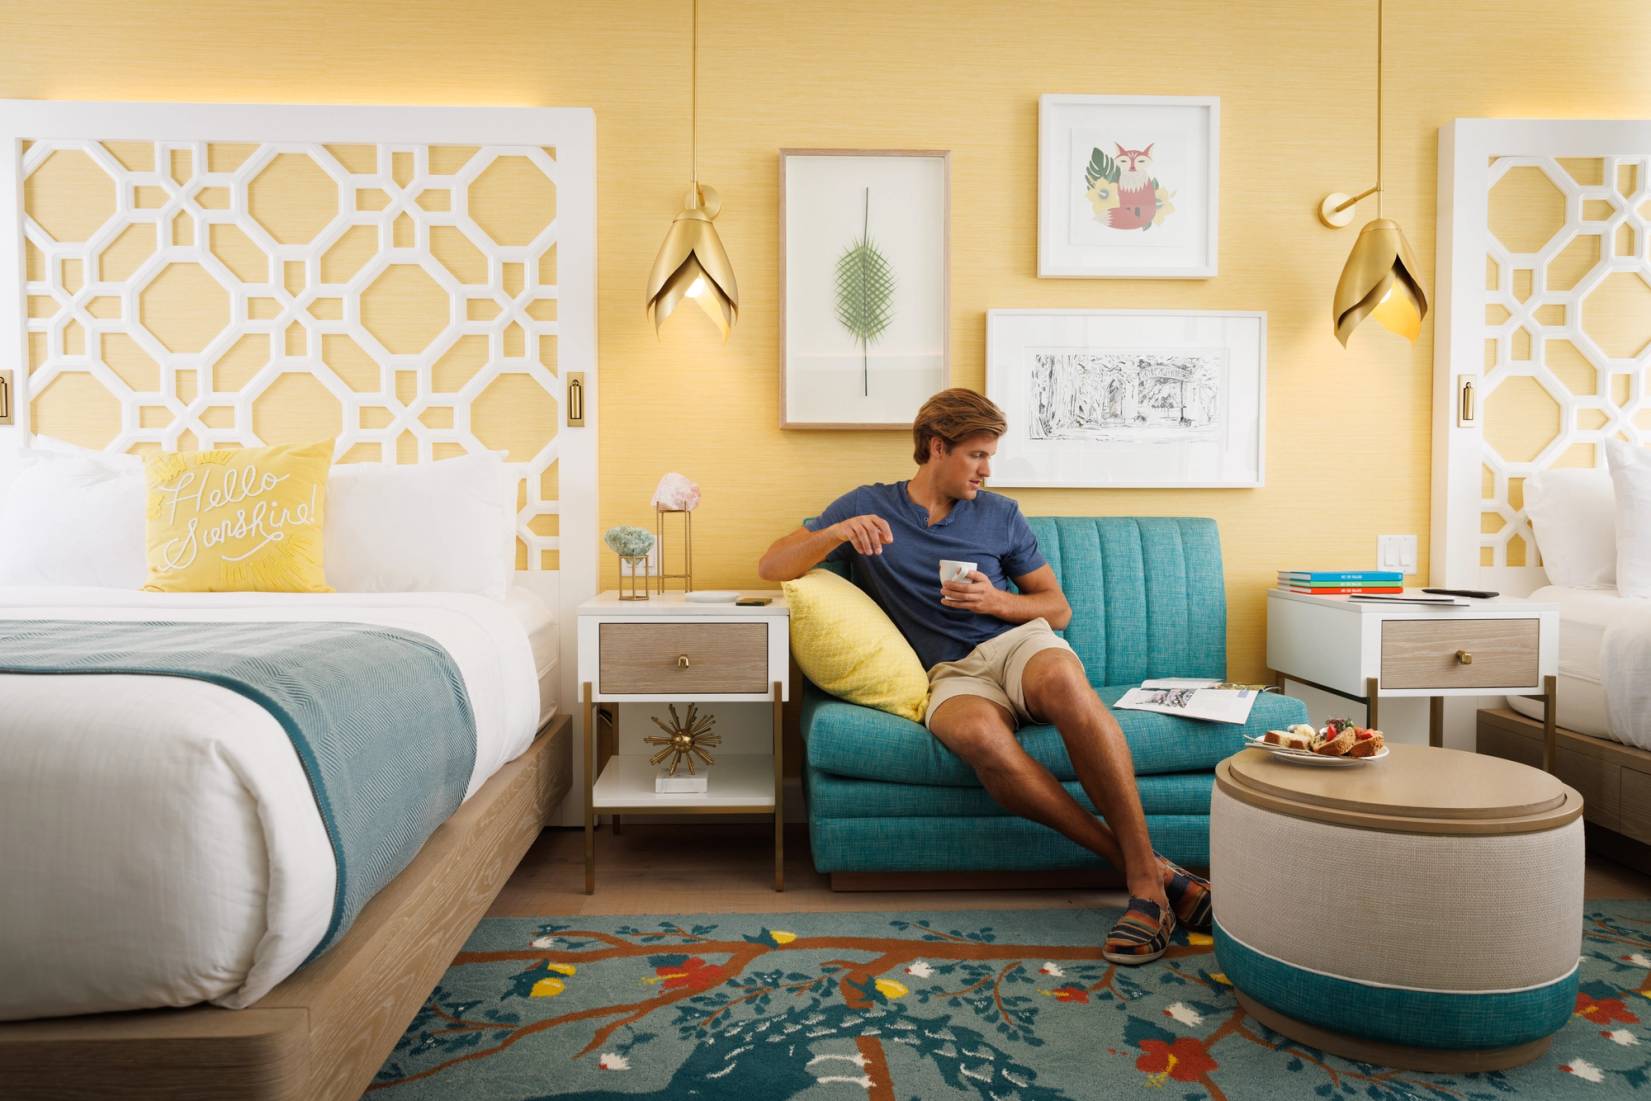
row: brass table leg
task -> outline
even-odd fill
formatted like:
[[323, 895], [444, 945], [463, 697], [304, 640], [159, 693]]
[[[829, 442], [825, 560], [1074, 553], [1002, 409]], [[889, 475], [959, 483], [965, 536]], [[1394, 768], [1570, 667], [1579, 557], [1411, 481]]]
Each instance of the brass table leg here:
[[[619, 737], [620, 731], [620, 704], [615, 703], [599, 709], [599, 714], [606, 718], [607, 728], [601, 741], [598, 757], [604, 765], [611, 757], [620, 751]], [[613, 836], [620, 836], [622, 832], [621, 816], [617, 814], [610, 815]]]
[[1372, 729], [1379, 729], [1379, 714], [1378, 701], [1379, 683], [1378, 678], [1370, 677], [1366, 681], [1367, 726]]
[[595, 764], [594, 743], [595, 708], [593, 701], [593, 687], [590, 681], [583, 684], [584, 724], [583, 728], [584, 788], [585, 874], [585, 894], [593, 894], [595, 881], [594, 873], [595, 861], [594, 832], [595, 816], [593, 805], [594, 771]]
[[774, 890], [784, 892], [784, 854], [783, 837], [784, 821], [783, 736], [783, 719], [782, 682], [773, 682], [773, 717], [774, 821]]
[[1556, 761], [1556, 737], [1557, 677], [1553, 675], [1544, 676], [1544, 714], [1543, 769], [1550, 774], [1554, 773]]
[[1443, 744], [1444, 709], [1444, 697], [1433, 696], [1429, 698], [1429, 746], [1435, 748], [1442, 748]]

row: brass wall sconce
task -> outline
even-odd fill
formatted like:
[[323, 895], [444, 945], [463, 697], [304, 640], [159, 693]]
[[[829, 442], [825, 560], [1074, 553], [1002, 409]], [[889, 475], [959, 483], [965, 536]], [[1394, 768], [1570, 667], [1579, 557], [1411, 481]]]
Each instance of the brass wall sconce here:
[[1335, 192], [1325, 198], [1317, 211], [1321, 222], [1332, 229], [1350, 225], [1357, 202], [1373, 194], [1377, 197], [1377, 217], [1363, 227], [1340, 276], [1333, 302], [1333, 330], [1344, 347], [1355, 328], [1369, 316], [1414, 343], [1428, 309], [1427, 297], [1417, 273], [1419, 267], [1398, 223], [1382, 216], [1382, 68], [1384, 25], [1384, 1], [1378, 0], [1377, 85], [1377, 184], [1353, 196]]

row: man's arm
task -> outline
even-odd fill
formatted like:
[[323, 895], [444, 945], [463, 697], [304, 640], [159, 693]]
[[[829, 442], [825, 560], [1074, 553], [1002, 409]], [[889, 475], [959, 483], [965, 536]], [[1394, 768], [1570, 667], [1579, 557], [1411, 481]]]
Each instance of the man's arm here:
[[825, 559], [842, 543], [850, 542], [857, 553], [868, 555], [882, 554], [882, 546], [893, 542], [892, 529], [880, 516], [868, 514], [849, 518], [815, 532], [803, 526], [776, 541], [759, 561], [758, 574], [765, 581], [784, 581], [798, 578]]
[[1042, 617], [1056, 630], [1064, 629], [1071, 621], [1071, 609], [1050, 566], [1045, 564], [1031, 572], [1013, 579], [1020, 592], [1016, 594], [998, 589], [979, 571], [974, 571], [967, 581], [943, 583], [942, 602], [947, 606], [960, 608], [1019, 624]]

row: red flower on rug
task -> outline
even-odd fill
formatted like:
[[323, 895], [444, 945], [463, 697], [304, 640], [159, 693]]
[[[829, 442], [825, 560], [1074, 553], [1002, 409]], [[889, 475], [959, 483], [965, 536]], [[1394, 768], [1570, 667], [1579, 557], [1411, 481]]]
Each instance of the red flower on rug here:
[[699, 992], [718, 985], [725, 976], [723, 968], [710, 965], [700, 957], [690, 957], [679, 964], [656, 967], [656, 979], [667, 989], [687, 988]]
[[1154, 1039], [1141, 1040], [1140, 1046], [1143, 1053], [1136, 1061], [1136, 1067], [1149, 1075], [1149, 1085], [1161, 1086], [1167, 1077], [1184, 1082], [1199, 1081], [1217, 1068], [1219, 1064], [1208, 1052], [1203, 1042], [1195, 1037], [1180, 1037], [1171, 1042]]
[[1576, 1015], [1597, 1023], [1637, 1023], [1640, 1019], [1625, 1007], [1624, 1002], [1618, 998], [1595, 998], [1586, 993], [1578, 992], [1575, 1011]]

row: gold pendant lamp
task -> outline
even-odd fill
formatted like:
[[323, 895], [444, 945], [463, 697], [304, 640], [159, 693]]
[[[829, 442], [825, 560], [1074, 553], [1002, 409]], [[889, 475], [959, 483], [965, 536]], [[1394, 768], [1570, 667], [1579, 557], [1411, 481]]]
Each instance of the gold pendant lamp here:
[[676, 215], [655, 260], [649, 277], [645, 308], [657, 331], [684, 297], [695, 301], [721, 332], [724, 342], [737, 319], [738, 294], [732, 266], [713, 224], [722, 206], [716, 189], [699, 183], [697, 172], [697, 0], [694, 0], [691, 66], [691, 125], [692, 173], [683, 209]]
[[1327, 227], [1338, 228], [1351, 224], [1355, 204], [1374, 193], [1377, 199], [1377, 217], [1363, 227], [1340, 276], [1333, 303], [1333, 329], [1344, 347], [1355, 328], [1368, 317], [1373, 317], [1385, 327], [1414, 343], [1429, 306], [1417, 273], [1418, 269], [1412, 251], [1397, 222], [1382, 216], [1382, 78], [1384, 21], [1383, 0], [1378, 0], [1377, 86], [1377, 183], [1354, 197], [1338, 193], [1327, 196], [1319, 208], [1319, 217]]

